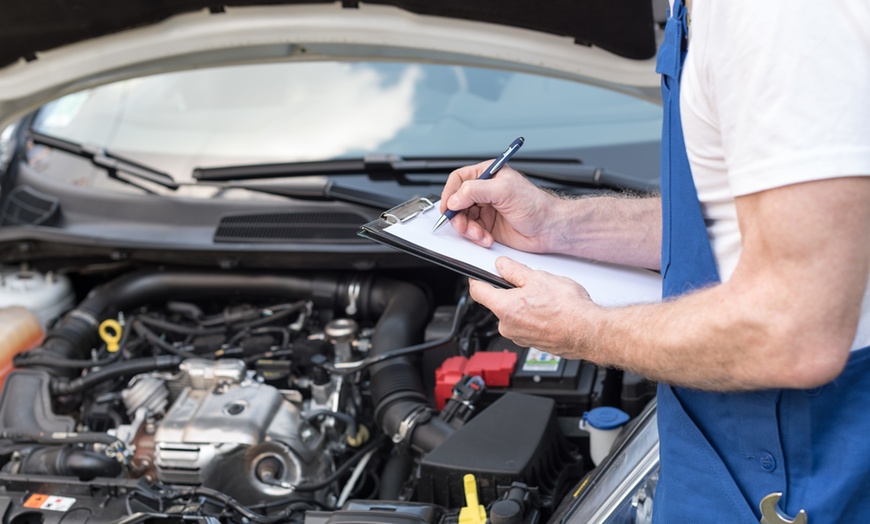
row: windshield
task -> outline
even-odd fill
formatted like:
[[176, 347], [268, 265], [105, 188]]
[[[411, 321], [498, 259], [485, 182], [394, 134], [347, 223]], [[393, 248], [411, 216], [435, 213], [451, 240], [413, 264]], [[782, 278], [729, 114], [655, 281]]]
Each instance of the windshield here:
[[[491, 69], [421, 63], [359, 62], [294, 62], [237, 66], [163, 74], [119, 82], [65, 96], [41, 108], [33, 127], [39, 132], [83, 144], [94, 145], [172, 175], [177, 182], [191, 182], [191, 171], [198, 167], [324, 160], [359, 157], [371, 154], [392, 154], [407, 158], [452, 157], [490, 158], [502, 151], [515, 137], [524, 136], [527, 142], [518, 158], [572, 154], [585, 161], [606, 150], [612, 158], [624, 157], [629, 148], [658, 143], [661, 127], [661, 108], [649, 102], [603, 88], [555, 78]], [[52, 163], [42, 163], [44, 173], [79, 185], [126, 189], [85, 162], [59, 159]], [[656, 163], [638, 176], [656, 175]]]

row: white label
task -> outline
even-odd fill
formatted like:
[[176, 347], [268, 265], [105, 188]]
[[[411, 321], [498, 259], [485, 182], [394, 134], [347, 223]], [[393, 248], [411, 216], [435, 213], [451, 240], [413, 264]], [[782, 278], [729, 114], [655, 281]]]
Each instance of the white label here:
[[556, 372], [562, 358], [534, 348], [529, 348], [522, 367], [522, 371], [543, 372]]
[[75, 498], [56, 496], [48, 496], [46, 500], [39, 506], [39, 509], [66, 512], [73, 506], [76, 501]]

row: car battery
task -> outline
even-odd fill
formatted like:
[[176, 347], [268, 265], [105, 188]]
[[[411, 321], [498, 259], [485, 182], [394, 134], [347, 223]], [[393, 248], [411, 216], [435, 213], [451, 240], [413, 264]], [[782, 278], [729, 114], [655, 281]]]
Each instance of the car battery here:
[[605, 381], [606, 370], [588, 362], [563, 358], [532, 348], [520, 347], [504, 337], [498, 337], [488, 346], [488, 350], [475, 353], [471, 358], [453, 357], [445, 360], [435, 373], [435, 404], [440, 411], [452, 393], [453, 387], [464, 375], [480, 375], [487, 387], [480, 401], [482, 405], [490, 404], [509, 391], [513, 391], [550, 398], [554, 400], [560, 415], [577, 416], [602, 404], [602, 391]]
[[[558, 411], [564, 414], [577, 414], [592, 408], [597, 384], [598, 367], [593, 364], [583, 361], [563, 358], [532, 348], [523, 348], [517, 347], [508, 341], [517, 351], [518, 363], [511, 380], [510, 390], [550, 398], [556, 401]], [[490, 390], [493, 394], [499, 391]]]

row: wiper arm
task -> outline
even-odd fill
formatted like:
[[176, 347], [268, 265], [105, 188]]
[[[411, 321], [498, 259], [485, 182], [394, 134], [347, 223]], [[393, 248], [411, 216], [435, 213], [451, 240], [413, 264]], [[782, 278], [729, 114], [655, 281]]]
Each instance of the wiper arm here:
[[402, 203], [404, 199], [386, 194], [367, 191], [342, 185], [326, 178], [318, 178], [283, 182], [269, 183], [231, 182], [219, 185], [221, 192], [233, 189], [240, 189], [306, 200], [349, 202], [379, 209], [388, 209]]
[[367, 175], [374, 179], [395, 180], [407, 174], [435, 174], [449, 172], [459, 167], [484, 160], [485, 159], [455, 158], [421, 159], [405, 159], [395, 155], [386, 154], [382, 155], [370, 155], [357, 159], [350, 159], [281, 163], [203, 168], [195, 168], [192, 175], [195, 180], [206, 181], [252, 180], [298, 176], [355, 175]]
[[[224, 181], [259, 180], [300, 176], [316, 176], [365, 175], [374, 180], [393, 180], [403, 185], [432, 185], [431, 181], [420, 182], [408, 179], [406, 175], [425, 174], [448, 174], [455, 169], [486, 160], [486, 158], [463, 158], [453, 157], [418, 159], [407, 159], [394, 155], [370, 155], [359, 159], [351, 159], [200, 168], [194, 170], [192, 176], [199, 181]], [[537, 179], [575, 187], [592, 188], [628, 189], [642, 191], [653, 190], [654, 186], [627, 175], [611, 172], [600, 167], [583, 164], [581, 160], [574, 158], [537, 158], [525, 156], [511, 159], [511, 166], [529, 176]]]
[[148, 192], [153, 193], [150, 189], [126, 178], [118, 177], [119, 173], [150, 182], [174, 191], [179, 188], [179, 184], [175, 182], [171, 175], [120, 156], [98, 146], [81, 144], [47, 135], [31, 130], [30, 137], [34, 143], [60, 150], [89, 160], [94, 165], [106, 170], [110, 178], [135, 186]]

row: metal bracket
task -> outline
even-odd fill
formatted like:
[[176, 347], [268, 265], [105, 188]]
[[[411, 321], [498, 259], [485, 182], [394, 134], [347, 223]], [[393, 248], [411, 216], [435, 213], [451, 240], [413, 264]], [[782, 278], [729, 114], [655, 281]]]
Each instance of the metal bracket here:
[[381, 215], [381, 218], [391, 224], [396, 224], [405, 222], [417, 216], [427, 210], [433, 207], [435, 202], [440, 199], [437, 195], [432, 194], [425, 197], [416, 198], [392, 208]]

